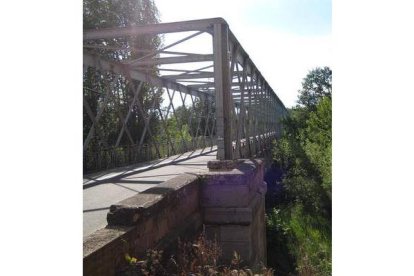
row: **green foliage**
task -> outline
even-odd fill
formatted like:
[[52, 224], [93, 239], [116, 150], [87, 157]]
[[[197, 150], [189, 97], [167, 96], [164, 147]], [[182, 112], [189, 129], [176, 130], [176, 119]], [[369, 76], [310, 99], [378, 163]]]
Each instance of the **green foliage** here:
[[288, 255], [293, 257], [294, 261], [287, 265], [282, 262], [278, 264], [287, 267], [294, 264], [299, 275], [331, 275], [331, 192], [332, 176], [331, 172], [332, 148], [332, 129], [331, 71], [328, 67], [316, 69], [310, 72], [304, 80], [302, 89], [299, 96], [299, 105], [291, 109], [288, 116], [283, 122], [284, 132], [281, 139], [276, 142], [273, 149], [274, 162], [284, 171], [282, 184], [290, 200], [286, 203], [276, 204], [275, 208], [268, 215], [268, 239], [271, 243], [269, 246], [282, 255]]
[[313, 109], [318, 103], [321, 98], [328, 97], [330, 98], [332, 94], [332, 71], [329, 67], [319, 68], [319, 67], [310, 71], [303, 81], [302, 84], [302, 90], [299, 91], [298, 103], [302, 106], [308, 107]]
[[83, 0], [83, 28], [85, 29], [109, 28], [114, 27], [122, 27], [146, 24], [152, 24], [159, 23], [159, 12], [153, 0], [121, 0], [123, 1], [115, 0]]
[[176, 119], [174, 118], [170, 118], [167, 123], [168, 127], [168, 131], [174, 141], [178, 141], [182, 139], [183, 140], [187, 142], [191, 141], [191, 136], [189, 132], [189, 129], [188, 124], [185, 124], [181, 125], [181, 129], [179, 126]]
[[[159, 13], [154, 1], [150, 0], [84, 0], [83, 3], [83, 30], [106, 28], [134, 26], [137, 25], [159, 23]], [[129, 58], [127, 57], [138, 58], [144, 54], [135, 50], [138, 49], [145, 49], [149, 50], [158, 48], [161, 43], [160, 37], [156, 35], [140, 35], [142, 36], [131, 37], [126, 40], [120, 38], [101, 41], [103, 46], [124, 46], [125, 49], [129, 46], [128, 50], [94, 50], [94, 52], [107, 57], [107, 58], [116, 60]]]
[[202, 136], [206, 133], [206, 128], [212, 130], [213, 121], [211, 117], [207, 123], [207, 117], [209, 112], [214, 114], [214, 111], [211, 106], [209, 111], [209, 105], [204, 101], [197, 100], [192, 106], [180, 106], [175, 108], [175, 114], [178, 119], [182, 122], [188, 123], [189, 128], [189, 132], [191, 133], [193, 137]]
[[181, 143], [182, 141], [189, 142], [193, 139], [189, 132], [189, 128], [188, 124], [181, 124], [183, 125], [178, 124], [176, 117], [172, 117], [168, 119], [167, 120], [165, 124], [166, 125], [160, 125], [158, 131], [156, 131], [160, 134], [154, 138], [159, 142], [166, 144], [168, 142], [168, 138], [170, 139], [172, 143]]
[[163, 276], [168, 274], [165, 268], [161, 263], [163, 251], [152, 250], [148, 250], [146, 256], [145, 260], [139, 260], [135, 257], [131, 257], [127, 252], [125, 255], [125, 259], [128, 264], [128, 268], [122, 274], [126, 276], [135, 276], [154, 275], [158, 275]]
[[331, 131], [332, 125], [332, 104], [331, 97], [326, 96], [318, 99], [316, 106], [311, 109], [307, 107], [297, 107], [290, 110], [289, 115], [283, 122], [284, 129], [284, 133], [281, 139], [277, 141], [273, 149], [273, 157], [275, 161], [285, 172], [284, 185], [290, 196], [303, 204], [307, 208], [311, 208], [314, 212], [324, 211], [330, 215], [331, 201], [331, 161], [332, 135]]
[[307, 126], [303, 135], [305, 138], [303, 145], [304, 150], [311, 163], [317, 170], [322, 181], [321, 185], [325, 190], [331, 200], [332, 165], [331, 167], [332, 159], [332, 135], [331, 131], [332, 125], [332, 107], [331, 98], [326, 97], [321, 100], [317, 106], [316, 111], [311, 113], [307, 122]]
[[297, 263], [299, 272], [302, 274], [307, 271], [312, 271], [314, 275], [331, 275], [331, 230], [330, 221], [324, 217], [314, 214], [311, 215], [304, 212], [302, 205], [296, 205], [291, 210], [289, 225], [290, 234], [294, 239], [291, 244], [291, 250], [297, 257], [298, 263]]
[[[127, 81], [124, 77], [120, 77], [113, 86], [105, 102], [104, 98], [115, 75], [109, 73], [105, 73], [90, 67], [84, 71], [83, 80], [83, 94], [84, 100], [89, 106], [93, 115], [97, 114], [99, 109], [103, 110], [99, 123], [94, 126], [94, 134], [84, 155], [91, 156], [97, 155], [103, 156], [105, 151], [114, 147], [123, 124], [123, 119], [132, 103], [134, 96], [134, 91], [128, 83], [136, 87], [139, 83], [135, 81]], [[84, 31], [92, 29], [123, 27], [145, 24], [159, 23], [159, 14], [153, 0], [83, 0], [83, 27]], [[145, 54], [136, 49], [155, 50], [161, 46], [161, 37], [156, 35], [143, 35], [127, 38], [105, 39], [85, 42], [84, 52], [101, 56], [105, 59], [118, 61], [130, 58], [139, 58]], [[149, 132], [155, 133], [160, 120], [156, 110], [162, 103], [162, 90], [155, 87], [155, 94], [149, 91], [153, 88], [145, 84], [136, 101], [142, 103], [142, 113], [136, 103], [132, 108], [132, 112], [126, 124], [129, 130], [128, 134], [124, 134], [118, 146], [122, 147], [139, 143], [144, 127], [144, 116], [149, 116], [150, 125], [150, 131], [146, 131], [143, 143], [147, 143], [149, 138]], [[93, 123], [85, 106], [83, 112], [83, 140], [87, 137]], [[83, 163], [85, 172], [100, 166], [95, 163], [102, 163], [102, 160], [98, 161], [92, 158]], [[101, 48], [90, 48], [87, 44], [101, 46]], [[155, 67], [147, 68], [157, 74]], [[120, 47], [124, 50], [113, 50]]]
[[267, 229], [268, 251], [268, 263], [275, 265], [280, 274], [278, 275], [288, 275], [294, 271], [302, 275], [331, 275], [332, 260], [331, 253], [331, 230], [330, 221], [324, 217], [304, 212], [302, 204], [294, 204], [278, 209], [274, 208], [267, 216]]
[[276, 269], [278, 275], [291, 275], [296, 269], [296, 259], [294, 254], [290, 251], [289, 244], [290, 246], [289, 233], [290, 229], [289, 229], [287, 213], [284, 209], [279, 209], [273, 208], [267, 212], [266, 217], [266, 221], [267, 225], [266, 229], [267, 251], [267, 261], [268, 265]]

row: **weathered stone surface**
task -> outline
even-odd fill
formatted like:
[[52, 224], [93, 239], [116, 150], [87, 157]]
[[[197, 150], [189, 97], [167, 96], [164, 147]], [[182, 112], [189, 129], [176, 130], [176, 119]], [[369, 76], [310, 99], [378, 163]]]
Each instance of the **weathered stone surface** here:
[[244, 160], [244, 162], [238, 164], [234, 169], [227, 171], [214, 171], [210, 170], [201, 186], [201, 205], [203, 210], [206, 235], [208, 239], [216, 239], [222, 248], [223, 256], [222, 261], [230, 261], [234, 251], [238, 252], [243, 260], [252, 265], [262, 262], [266, 263], [265, 256], [266, 247], [265, 240], [264, 203], [267, 186], [263, 180], [264, 168], [262, 160]]
[[109, 244], [123, 235], [129, 230], [131, 230], [131, 227], [115, 227], [111, 228], [104, 228], [97, 231], [87, 237], [83, 244], [83, 255], [84, 257], [88, 256], [92, 253], [98, 249], [103, 247]]
[[128, 226], [135, 225], [139, 219], [145, 216], [150, 216], [168, 206], [176, 206], [181, 198], [185, 198], [188, 194], [188, 190], [196, 188], [190, 186], [199, 184], [198, 177], [194, 175], [183, 174], [147, 190], [132, 197], [126, 199], [116, 204], [110, 206], [110, 210], [107, 216], [108, 225], [119, 225]]
[[147, 249], [154, 248], [166, 248], [179, 237], [195, 235], [200, 231], [202, 224], [202, 216], [199, 208], [200, 178], [194, 175], [181, 175], [173, 179], [132, 197], [111, 206], [108, 216], [108, 221], [113, 224], [117, 223], [130, 226], [123, 226], [109, 225], [105, 228], [97, 231], [89, 236], [84, 242], [84, 275], [115, 275], [118, 267], [125, 262], [123, 253], [127, 252], [139, 258], [143, 257]]
[[202, 184], [201, 202], [201, 206], [206, 208], [211, 207], [247, 207], [254, 196], [258, 189], [258, 185], [261, 185], [263, 181], [263, 162], [260, 160], [244, 160], [240, 162], [235, 169], [228, 171], [211, 171], [205, 175], [205, 179]]
[[205, 234], [207, 239], [214, 241], [218, 241], [218, 243], [221, 239], [220, 234], [220, 226], [218, 225], [213, 225], [205, 224], [204, 227]]
[[114, 275], [117, 267], [124, 262], [125, 245], [124, 240], [128, 245], [128, 252], [140, 259], [148, 248], [166, 248], [179, 237], [187, 237], [199, 233], [203, 222], [207, 238], [218, 240], [223, 252], [223, 261], [229, 261], [232, 257], [234, 251], [238, 252], [243, 260], [252, 265], [266, 261], [266, 249], [264, 211], [264, 197], [266, 190], [266, 185], [263, 181], [263, 161], [246, 160], [230, 171], [211, 171], [202, 177], [191, 175], [181, 175], [173, 179], [111, 206], [108, 216], [109, 226], [92, 234], [84, 242], [84, 275]]
[[239, 225], [224, 225], [220, 227], [220, 237], [221, 241], [226, 241], [231, 242], [229, 241], [251, 242], [251, 231], [252, 231], [251, 227], [247, 226]]
[[227, 170], [232, 170], [236, 168], [236, 166], [242, 162], [244, 161], [242, 160], [215, 160], [211, 161], [208, 161], [207, 166], [211, 171], [215, 171], [222, 170], [226, 171]]
[[204, 218], [204, 222], [208, 224], [218, 224], [223, 225], [228, 224], [247, 225], [252, 223], [253, 219], [253, 215], [256, 214], [258, 206], [259, 206], [262, 199], [260, 194], [256, 193], [255, 197], [252, 199], [247, 207], [238, 208], [234, 207], [227, 207], [221, 208], [217, 207], [209, 208], [203, 208]]
[[204, 219], [205, 223], [212, 224], [250, 224], [252, 220], [252, 208], [236, 208], [204, 208]]

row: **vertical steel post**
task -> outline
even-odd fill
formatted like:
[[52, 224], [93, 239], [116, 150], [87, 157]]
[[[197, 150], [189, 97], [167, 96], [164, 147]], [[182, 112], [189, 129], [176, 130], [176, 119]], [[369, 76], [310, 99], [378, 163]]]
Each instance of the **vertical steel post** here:
[[214, 62], [214, 74], [215, 90], [216, 112], [217, 149], [218, 147], [217, 159], [222, 160], [229, 160], [233, 159], [232, 148], [231, 110], [231, 103], [230, 99], [231, 95], [229, 59], [228, 44], [228, 26], [225, 24], [214, 24], [213, 44]]

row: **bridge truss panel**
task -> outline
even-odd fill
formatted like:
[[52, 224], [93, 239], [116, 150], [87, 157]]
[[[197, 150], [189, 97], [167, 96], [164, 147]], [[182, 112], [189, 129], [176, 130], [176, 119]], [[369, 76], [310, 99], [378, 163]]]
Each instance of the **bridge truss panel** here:
[[[130, 27], [126, 28], [93, 30], [84, 32], [84, 168], [86, 172], [157, 159], [203, 148], [211, 149], [217, 144], [217, 159], [229, 159], [253, 157], [260, 153], [271, 138], [280, 133], [280, 119], [286, 112], [285, 107], [263, 77], [230, 30], [223, 18], [210, 19]], [[160, 35], [170, 35], [169, 43], [153, 50], [140, 47], [140, 41], [150, 41]]]

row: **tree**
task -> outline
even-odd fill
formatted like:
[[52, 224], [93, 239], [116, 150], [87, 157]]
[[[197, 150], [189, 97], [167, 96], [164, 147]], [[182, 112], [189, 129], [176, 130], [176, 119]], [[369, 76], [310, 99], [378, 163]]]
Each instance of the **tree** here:
[[[83, 80], [84, 86], [83, 95], [93, 114], [96, 116], [99, 106], [105, 104], [105, 110], [102, 114], [98, 125], [95, 125], [95, 135], [83, 155], [102, 156], [101, 152], [115, 146], [120, 131], [123, 125], [123, 119], [128, 111], [134, 96], [130, 84], [137, 86], [137, 82], [121, 77], [115, 82], [110, 95], [110, 99], [105, 103], [103, 99], [110, 82], [114, 75], [110, 73], [105, 73], [90, 67], [84, 73]], [[83, 0], [83, 30], [119, 27], [159, 23], [158, 11], [153, 0]], [[87, 41], [84, 45], [84, 51], [103, 57], [104, 59], [116, 61], [141, 57], [146, 53], [140, 50], [157, 50], [161, 44], [161, 38], [156, 35], [143, 35], [129, 38], [103, 39], [95, 41]], [[162, 89], [153, 88], [145, 84], [142, 89], [137, 101], [141, 103], [143, 113], [149, 117], [151, 130], [155, 132], [159, 122], [159, 115], [156, 111], [162, 102]], [[124, 134], [118, 146], [138, 143], [144, 129], [144, 119], [138, 105], [134, 104], [127, 125], [129, 132]], [[83, 116], [84, 135], [84, 141], [92, 125], [92, 120], [84, 107]], [[84, 161], [84, 171], [88, 171], [94, 165]], [[156, 69], [151, 67], [152, 73], [157, 74]], [[149, 138], [147, 130], [144, 143]]]
[[299, 90], [298, 103], [302, 106], [314, 109], [317, 104], [321, 98], [326, 97], [331, 98], [332, 92], [332, 71], [329, 67], [325, 67], [321, 68], [319, 67], [310, 71], [304, 79], [302, 83], [302, 88], [303, 89]]
[[132, 26], [137, 25], [159, 23], [159, 13], [153, 0], [83, 0], [83, 26], [84, 30], [91, 29]]
[[332, 124], [332, 103], [330, 97], [322, 97], [316, 107], [316, 111], [311, 113], [307, 123], [306, 129], [303, 130], [303, 136], [306, 137], [303, 143], [304, 150], [311, 163], [316, 169], [322, 181], [321, 185], [325, 190], [331, 200], [332, 166], [332, 130], [331, 132]]
[[[331, 275], [331, 190], [332, 176], [331, 172], [332, 130], [332, 90], [331, 81], [332, 71], [327, 67], [311, 70], [302, 83], [303, 87], [299, 92], [299, 105], [289, 110], [288, 116], [283, 122], [284, 132], [281, 139], [276, 142], [273, 151], [273, 155], [275, 162], [283, 172], [282, 184], [287, 195], [287, 200], [275, 204], [273, 209], [268, 215], [268, 239], [270, 243], [267, 247], [277, 252], [282, 256], [294, 256], [294, 265], [290, 260], [284, 261], [295, 267], [299, 275]], [[283, 266], [283, 262], [277, 264]]]
[[198, 138], [196, 137], [212, 134], [213, 128], [213, 119], [210, 117], [207, 123], [208, 114], [214, 114], [213, 107], [209, 106], [206, 99], [205, 101], [197, 100], [194, 105], [188, 106], [183, 105], [175, 108], [175, 114], [179, 121], [183, 123], [187, 123], [189, 127], [189, 132], [193, 137]]
[[[331, 82], [329, 80], [332, 74], [329, 67], [317, 68], [309, 72], [309, 73], [302, 83], [303, 87], [299, 92], [299, 99], [308, 98], [306, 104], [299, 105], [289, 110], [289, 116], [283, 121], [284, 133], [282, 137], [276, 144], [274, 151], [274, 159], [285, 173], [284, 182], [285, 187], [289, 192], [290, 196], [301, 202], [307, 208], [316, 212], [323, 210], [327, 214], [331, 214], [331, 154], [332, 136], [331, 132], [332, 104], [331, 98], [332, 94]], [[313, 86], [313, 90], [308, 88]]]

